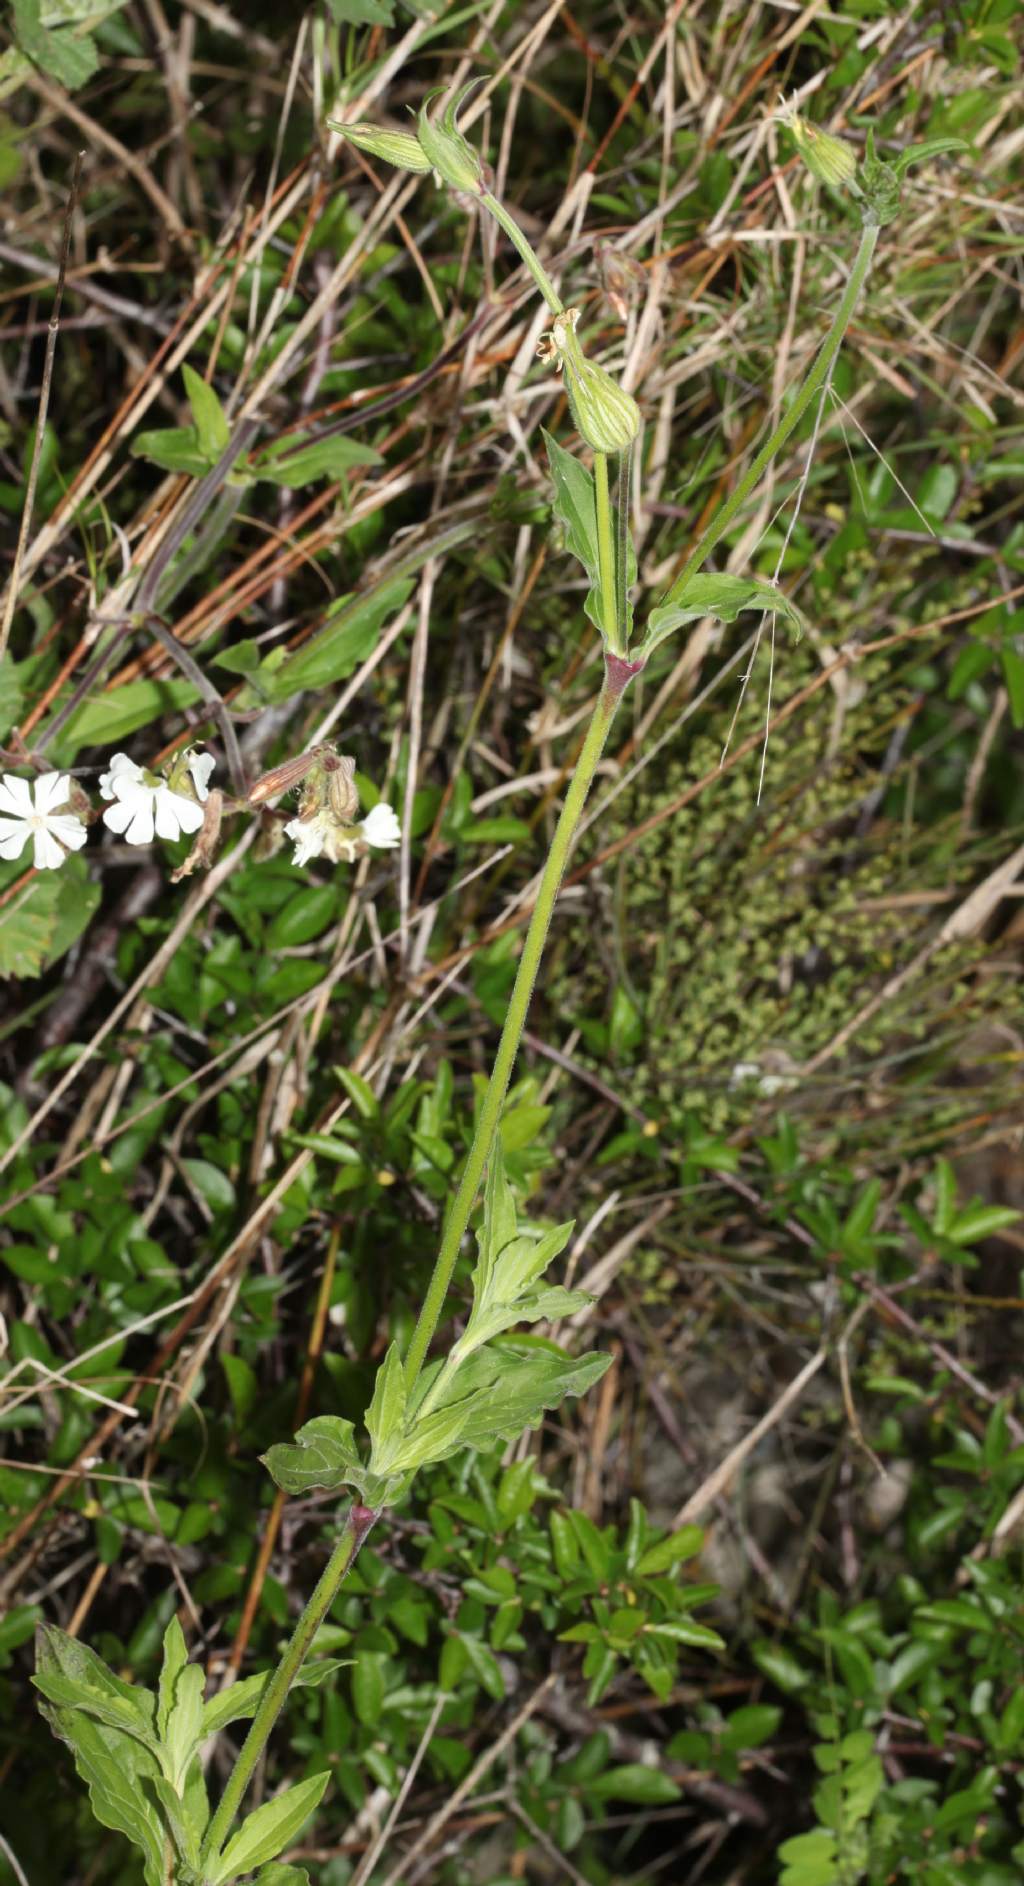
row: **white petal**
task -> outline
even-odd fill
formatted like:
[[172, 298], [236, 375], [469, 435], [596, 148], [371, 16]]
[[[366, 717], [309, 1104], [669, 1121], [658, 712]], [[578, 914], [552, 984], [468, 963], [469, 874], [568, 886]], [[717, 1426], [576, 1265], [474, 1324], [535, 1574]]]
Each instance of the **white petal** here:
[[118, 834], [124, 833], [135, 814], [135, 807], [121, 802], [117, 802], [107, 806], [102, 815], [102, 822], [112, 831]]
[[202, 808], [192, 800], [173, 792], [168, 787], [160, 787], [155, 790], [156, 830], [158, 836], [165, 839], [175, 839], [183, 832], [191, 833], [197, 831], [203, 823]]
[[297, 866], [301, 867], [322, 854], [323, 846], [323, 834], [315, 820], [304, 821], [296, 818], [284, 826], [284, 835], [293, 840], [295, 844], [293, 863]]
[[39, 827], [34, 834], [34, 862], [37, 869], [57, 869], [64, 863], [66, 854], [55, 838], [46, 827]]
[[154, 835], [153, 816], [153, 795], [147, 792], [143, 798], [129, 802], [118, 801], [103, 812], [103, 821], [110, 830], [125, 836], [127, 843], [135, 845], [147, 845], [152, 843]]
[[143, 770], [122, 751], [113, 755], [108, 772], [102, 775], [99, 782], [99, 791], [103, 797], [109, 799], [119, 795], [117, 791], [117, 783], [132, 781], [136, 783], [143, 782]]
[[34, 811], [31, 791], [29, 782], [17, 776], [5, 774], [0, 781], [0, 810], [18, 818], [30, 818]]
[[15, 822], [5, 818], [0, 818], [0, 858], [10, 861], [18, 857], [31, 836], [31, 828], [24, 822]]
[[67, 802], [70, 790], [70, 782], [68, 776], [57, 773], [51, 773], [41, 776], [35, 783], [35, 810], [37, 814], [44, 816]]
[[176, 796], [164, 787], [155, 789], [153, 796], [155, 815], [155, 828], [157, 837], [168, 840], [173, 840], [179, 836], [180, 826], [176, 810], [178, 802]]
[[126, 776], [114, 779], [111, 797], [124, 804], [137, 807], [152, 798], [156, 788], [149, 786], [143, 781], [137, 781]]
[[383, 802], [377, 804], [362, 822], [361, 827], [366, 842], [372, 847], [379, 849], [390, 849], [399, 846], [401, 835], [400, 823], [393, 809]]
[[200, 802], [205, 801], [208, 795], [208, 783], [216, 764], [214, 756], [205, 752], [197, 752], [190, 755], [188, 763], [188, 769]]
[[47, 821], [47, 828], [61, 843], [65, 847], [72, 850], [78, 850], [86, 843], [87, 829], [75, 815], [58, 813], [50, 816]]
[[173, 801], [175, 813], [181, 832], [191, 834], [200, 830], [205, 819], [202, 806], [184, 795], [173, 793], [168, 795]]

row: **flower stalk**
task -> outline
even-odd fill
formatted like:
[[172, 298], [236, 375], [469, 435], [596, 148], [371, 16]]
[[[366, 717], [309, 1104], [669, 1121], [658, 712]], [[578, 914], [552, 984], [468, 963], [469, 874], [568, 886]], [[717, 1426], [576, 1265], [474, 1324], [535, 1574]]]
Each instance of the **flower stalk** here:
[[446, 1219], [440, 1248], [405, 1360], [406, 1391], [410, 1393], [420, 1373], [439, 1320], [499, 1123], [559, 890], [584, 805], [626, 685], [643, 663], [630, 663], [613, 654], [606, 658], [606, 676], [563, 805], [541, 878], [499, 1044], [460, 1182]]

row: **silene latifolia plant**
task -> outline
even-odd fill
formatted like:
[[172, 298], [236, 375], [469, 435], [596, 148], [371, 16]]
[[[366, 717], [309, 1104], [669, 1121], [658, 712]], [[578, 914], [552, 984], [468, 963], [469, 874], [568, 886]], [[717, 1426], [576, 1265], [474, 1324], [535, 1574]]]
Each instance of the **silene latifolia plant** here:
[[[99, 1822], [124, 1834], [142, 1851], [146, 1886], [222, 1886], [246, 1876], [265, 1886], [303, 1886], [305, 1870], [276, 1861], [315, 1809], [329, 1775], [302, 1780], [235, 1822], [251, 1779], [292, 1685], [321, 1681], [339, 1666], [309, 1657], [327, 1612], [370, 1530], [407, 1494], [417, 1472], [465, 1449], [490, 1450], [514, 1439], [568, 1397], [581, 1395], [602, 1376], [611, 1358], [598, 1352], [579, 1356], [515, 1333], [520, 1325], [563, 1320], [590, 1300], [545, 1278], [571, 1235], [571, 1223], [543, 1232], [521, 1221], [503, 1169], [498, 1128], [561, 877], [600, 756], [625, 691], [662, 641], [691, 621], [711, 615], [730, 622], [743, 610], [796, 614], [773, 583], [707, 572], [704, 566], [770, 463], [815, 402], [824, 402], [839, 349], [869, 273], [881, 228], [895, 217], [907, 165], [951, 146], [949, 141], [916, 147], [889, 164], [878, 159], [869, 133], [865, 157], [789, 112], [787, 122], [808, 168], [827, 187], [850, 194], [861, 220], [859, 244], [826, 337], [785, 414], [703, 532], [675, 583], [634, 635], [631, 598], [636, 566], [628, 529], [630, 470], [642, 422], [636, 401], [584, 352], [578, 308], [567, 307], [514, 219], [488, 188], [484, 163], [457, 127], [458, 95], [420, 113], [415, 134], [352, 124], [335, 127], [358, 148], [410, 172], [433, 173], [438, 184], [492, 216], [514, 246], [553, 316], [543, 353], [561, 373], [573, 420], [592, 465], [547, 437], [555, 513], [590, 582], [584, 609], [603, 640], [604, 681], [563, 804], [540, 883], [496, 1057], [457, 1190], [449, 1204], [436, 1263], [406, 1355], [393, 1343], [379, 1370], [361, 1441], [349, 1420], [316, 1417], [265, 1457], [272, 1479], [289, 1495], [324, 1489], [349, 1496], [335, 1546], [277, 1667], [204, 1699], [204, 1671], [190, 1660], [179, 1622], [168, 1625], [156, 1694], [120, 1678], [83, 1644], [52, 1627], [41, 1630], [36, 1681], [53, 1731], [70, 1744]], [[35, 869], [58, 869], [98, 816], [130, 845], [195, 834], [195, 850], [174, 875], [211, 864], [225, 816], [254, 812], [276, 843], [270, 800], [298, 788], [299, 812], [283, 826], [301, 865], [316, 857], [343, 863], [398, 843], [398, 821], [385, 804], [360, 819], [353, 760], [324, 745], [274, 769], [238, 798], [211, 786], [213, 756], [192, 748], [180, 752], [165, 773], [152, 773], [118, 752], [99, 782], [100, 810], [74, 780], [56, 773], [0, 781], [0, 856], [18, 858], [30, 844]], [[441, 1355], [429, 1352], [482, 1184], [483, 1198], [468, 1320]], [[202, 1757], [211, 1736], [244, 1719], [252, 1723], [215, 1809], [208, 1802]]]

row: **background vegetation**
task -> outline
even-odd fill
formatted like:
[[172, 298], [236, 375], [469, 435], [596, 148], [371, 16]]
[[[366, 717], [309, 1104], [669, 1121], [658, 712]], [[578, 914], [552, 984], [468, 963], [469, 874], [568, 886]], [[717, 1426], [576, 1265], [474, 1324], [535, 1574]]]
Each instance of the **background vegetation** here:
[[806, 432], [730, 539], [720, 568], [775, 570], [809, 624], [802, 641], [708, 623], [662, 649], [632, 693], [564, 893], [503, 1138], [511, 1178], [537, 1219], [577, 1218], [569, 1270], [600, 1298], [586, 1337], [616, 1358], [599, 1388], [510, 1452], [435, 1469], [361, 1558], [317, 1646], [350, 1662], [328, 1684], [296, 1693], [261, 1786], [331, 1767], [335, 1782], [291, 1858], [320, 1882], [705, 1881], [1009, 1886], [1019, 1878], [1024, 1715], [1020, 916], [1024, 659], [1020, 22], [1015, 0], [553, 6], [336, 0], [307, 11], [196, 0], [13, 0], [0, 64], [3, 257], [0, 496], [14, 556], [34, 438], [74, 154], [85, 151], [33, 511], [0, 696], [5, 767], [34, 751], [93, 787], [115, 746], [149, 764], [202, 737], [226, 769], [229, 726], [248, 776], [329, 736], [404, 818], [401, 853], [299, 871], [266, 831], [226, 847], [211, 874], [171, 884], [187, 843], [140, 852], [107, 834], [56, 874], [0, 865], [4, 1175], [0, 1881], [131, 1886], [133, 1853], [92, 1822], [69, 1760], [26, 1700], [34, 1626], [55, 1621], [146, 1682], [174, 1611], [216, 1686], [268, 1664], [330, 1549], [332, 1501], [278, 1498], [256, 1456], [318, 1411], [359, 1417], [387, 1342], [408, 1335], [509, 990], [534, 878], [600, 667], [578, 580], [551, 527], [541, 425], [578, 451], [557, 382], [532, 360], [543, 321], [509, 246], [422, 180], [382, 173], [323, 129], [329, 111], [401, 125], [431, 87], [478, 72], [474, 136], [600, 350], [644, 407], [639, 595], [658, 594], [821, 335], [856, 237], [841, 205], [812, 185], [773, 114], [780, 89], [857, 145], [873, 121], [883, 155], [921, 137], [965, 137], [969, 152], [912, 173], [845, 349], [813, 455]]

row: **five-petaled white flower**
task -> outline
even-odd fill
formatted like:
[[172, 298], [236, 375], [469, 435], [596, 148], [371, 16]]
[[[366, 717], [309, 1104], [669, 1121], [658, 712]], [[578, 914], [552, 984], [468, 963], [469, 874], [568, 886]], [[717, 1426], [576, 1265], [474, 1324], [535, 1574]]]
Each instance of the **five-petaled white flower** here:
[[87, 831], [81, 820], [66, 807], [71, 786], [68, 776], [50, 772], [32, 782], [13, 775], [5, 775], [0, 781], [0, 857], [11, 861], [20, 855], [30, 838], [33, 842], [35, 869], [57, 869], [64, 863], [68, 850], [77, 850], [86, 843]]
[[366, 818], [354, 825], [340, 824], [331, 814], [329, 807], [324, 807], [311, 818], [296, 818], [285, 825], [284, 832], [295, 844], [293, 859], [294, 865], [302, 867], [316, 857], [325, 856], [334, 862], [355, 860], [364, 844], [373, 849], [393, 849], [400, 843], [401, 832], [399, 821], [393, 809], [382, 802], [373, 808]]
[[[100, 778], [99, 789], [103, 798], [113, 801], [103, 813], [103, 821], [110, 830], [123, 835], [130, 845], [149, 845], [157, 837], [170, 840], [199, 830], [204, 820], [201, 803], [178, 792], [161, 780], [149, 783], [143, 770], [123, 752], [113, 755], [109, 771]], [[210, 756], [196, 755], [188, 764], [200, 800], [205, 800], [208, 790], [206, 781], [212, 768]]]

